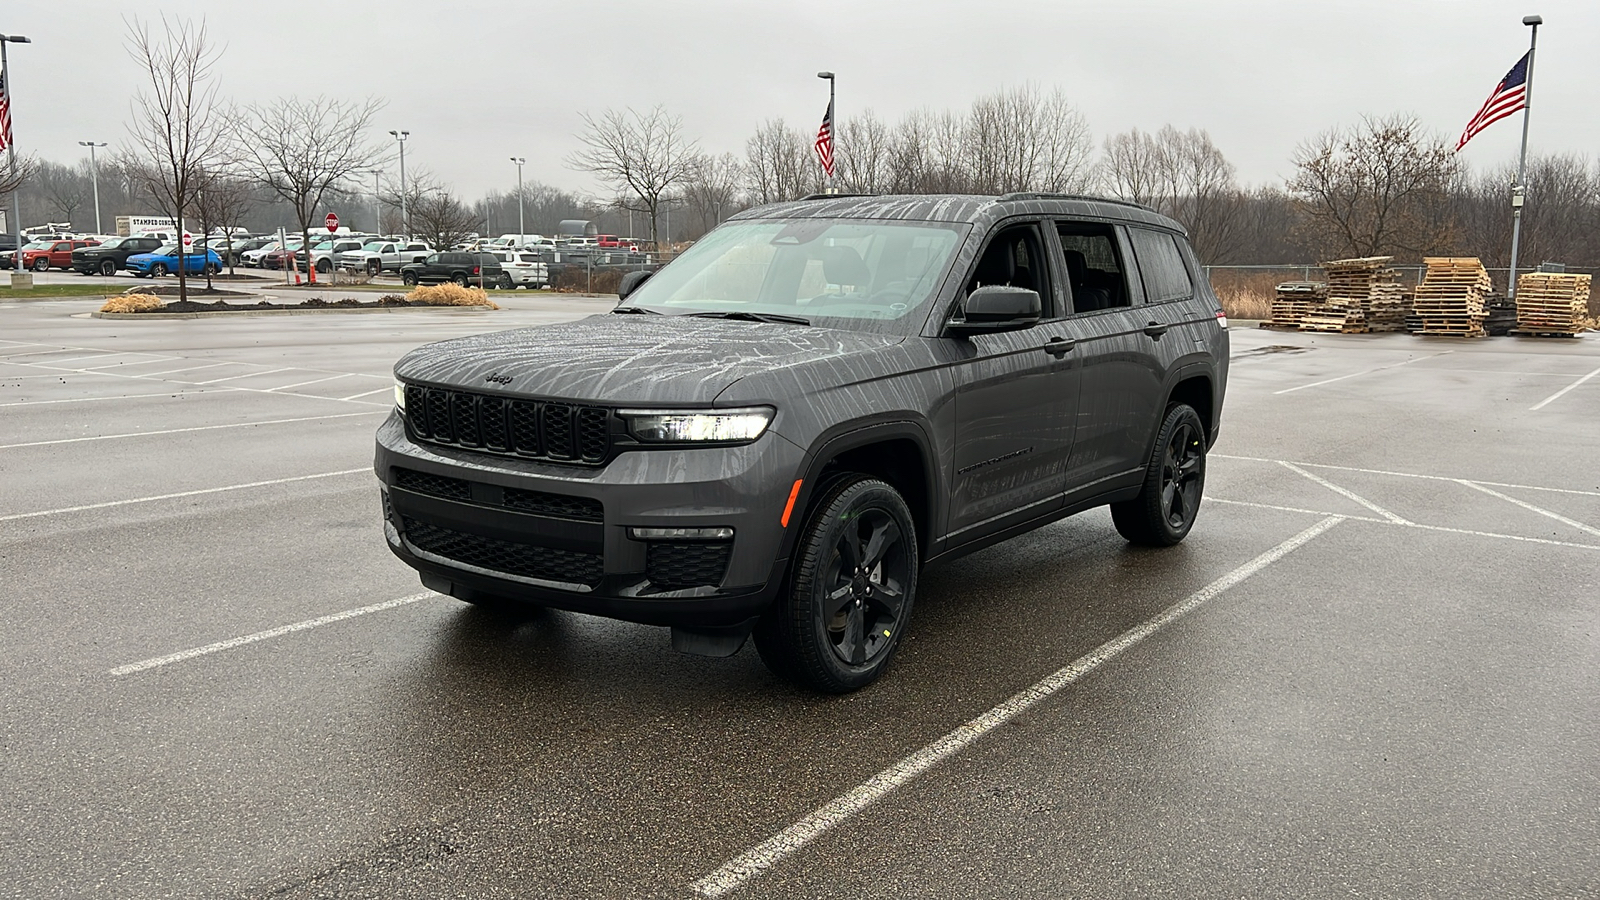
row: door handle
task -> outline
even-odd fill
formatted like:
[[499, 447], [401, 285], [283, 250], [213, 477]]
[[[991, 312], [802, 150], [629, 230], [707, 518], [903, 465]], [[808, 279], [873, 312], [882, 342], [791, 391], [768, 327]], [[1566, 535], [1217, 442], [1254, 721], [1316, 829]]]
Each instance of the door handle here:
[[1042, 347], [1045, 351], [1058, 359], [1062, 358], [1076, 346], [1076, 340], [1059, 337], [1053, 337]]
[[1169, 330], [1170, 326], [1154, 321], [1150, 321], [1142, 331], [1153, 339], [1157, 340]]

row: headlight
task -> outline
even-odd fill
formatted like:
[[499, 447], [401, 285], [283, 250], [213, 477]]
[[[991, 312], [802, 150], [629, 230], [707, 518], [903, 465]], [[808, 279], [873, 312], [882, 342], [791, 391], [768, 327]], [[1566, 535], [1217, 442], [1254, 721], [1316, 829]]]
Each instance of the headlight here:
[[630, 431], [637, 440], [650, 443], [707, 442], [742, 442], [755, 440], [763, 433], [774, 415], [774, 409], [763, 407], [699, 412], [636, 410], [621, 410], [620, 415], [629, 421]]
[[394, 396], [396, 407], [402, 413], [406, 412], [405, 391], [406, 384], [396, 378], [394, 385]]

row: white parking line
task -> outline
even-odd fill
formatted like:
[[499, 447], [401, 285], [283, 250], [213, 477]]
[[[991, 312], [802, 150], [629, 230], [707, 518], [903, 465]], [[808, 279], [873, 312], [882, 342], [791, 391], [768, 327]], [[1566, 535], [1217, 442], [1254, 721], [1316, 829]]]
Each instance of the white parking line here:
[[305, 386], [348, 377], [352, 377], [347, 374], [341, 374], [280, 386], [269, 390], [274, 392], [287, 390], [293, 388]]
[[1346, 489], [1288, 462], [1280, 461], [1280, 465], [1357, 503], [1380, 515], [1387, 520], [1395, 524], [1412, 524], [1411, 522]]
[[1592, 535], [1600, 538], [1600, 529], [1569, 518], [1491, 489], [1480, 484], [1465, 480], [1458, 480], [1458, 483], [1506, 501], [1535, 513], [1542, 515]]
[[1442, 351], [1442, 352], [1412, 359], [1397, 363], [1372, 368], [1365, 370], [1273, 392], [1276, 396], [1305, 389], [1324, 385], [1376, 372], [1399, 367], [1434, 358], [1454, 352], [1453, 350]]
[[195, 384], [204, 385], [209, 385], [224, 381], [233, 380], [294, 370], [295, 367], [281, 367], [274, 369], [270, 369], [238, 375], [198, 382]]
[[[156, 393], [94, 397], [67, 398], [50, 400], [24, 401], [19, 401], [7, 403], [0, 403], [0, 408], [68, 403], [90, 402], [158, 397], [168, 397], [207, 393], [207, 391], [187, 391], [175, 389]], [[216, 388], [215, 390], [228, 390], [225, 388]]]
[[1266, 504], [1213, 497], [1206, 497], [1205, 502], [1322, 516], [1339, 515], [1349, 520], [1453, 534], [1587, 550], [1600, 551], [1600, 545], [1589, 544], [1449, 527], [1412, 522], [1398, 523], [1376, 518]]
[[395, 608], [439, 595], [431, 590], [363, 607], [353, 609], [229, 639], [163, 656], [148, 659], [111, 669], [108, 674], [114, 676], [122, 676], [159, 667], [273, 638], [284, 635], [342, 621], [359, 616]]
[[152, 373], [143, 373], [135, 375], [124, 375], [123, 377], [146, 379], [158, 378], [160, 376], [217, 367], [231, 364], [220, 362], [208, 364], [192, 366]]
[[98, 441], [127, 438], [133, 438], [248, 427], [337, 419], [378, 414], [385, 410], [371, 410], [360, 412], [222, 424], [130, 433], [125, 433], [28, 442], [0, 445], [0, 450]]
[[1600, 374], [1599, 368], [1579, 378], [1573, 383], [1563, 388], [1530, 408], [1530, 411], [1537, 411], [1562, 396]]
[[136, 498], [23, 513], [0, 515], [0, 522], [108, 508], [240, 490], [362, 473], [371, 473], [371, 467], [353, 469], [261, 481]]
[[[1295, 461], [1296, 465], [1312, 468], [1419, 479], [1456, 482], [1462, 479], [1456, 477], [1403, 472], [1314, 463], [1302, 461]], [[1521, 484], [1503, 483], [1472, 479], [1475, 484], [1514, 489], [1530, 490], [1600, 497], [1600, 491], [1590, 491]], [[1281, 464], [1285, 460], [1211, 453], [1208, 458]]]
[[381, 393], [392, 390], [390, 387], [386, 387], [346, 397], [338, 398], [345, 401], [353, 401], [363, 397]]
[[692, 885], [692, 889], [704, 898], [720, 898], [747, 883], [839, 824], [1032, 707], [1079, 680], [1113, 658], [1340, 523], [1345, 518], [1334, 514], [1233, 570], [1158, 615], [1129, 630], [873, 776], [859, 786], [824, 805], [776, 835], [730, 861]]

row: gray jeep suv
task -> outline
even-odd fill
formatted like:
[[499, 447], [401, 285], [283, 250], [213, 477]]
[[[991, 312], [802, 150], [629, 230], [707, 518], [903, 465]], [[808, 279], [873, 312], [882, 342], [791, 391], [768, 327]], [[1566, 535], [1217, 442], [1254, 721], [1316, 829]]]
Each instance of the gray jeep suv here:
[[1045, 193], [1003, 196], [822, 197], [748, 210], [720, 226], [659, 272], [629, 275], [616, 310], [578, 321], [443, 341], [414, 350], [395, 364], [397, 410], [378, 430], [376, 459], [389, 547], [433, 589], [478, 604], [547, 606], [671, 627], [673, 646], [688, 652], [730, 656], [751, 636], [769, 668], [817, 690], [843, 692], [868, 684], [882, 672], [909, 624], [920, 569], [1093, 507], [1109, 504], [1117, 531], [1138, 545], [1171, 546], [1188, 534], [1199, 507], [1208, 449], [1217, 438], [1228, 360], [1226, 321], [1179, 225], [1141, 206]]

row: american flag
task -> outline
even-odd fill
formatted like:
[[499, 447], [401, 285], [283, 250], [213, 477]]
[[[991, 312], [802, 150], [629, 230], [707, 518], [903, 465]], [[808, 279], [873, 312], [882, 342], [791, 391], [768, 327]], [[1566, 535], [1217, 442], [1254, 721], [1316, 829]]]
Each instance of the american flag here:
[[9, 104], [9, 95], [4, 74], [0, 72], [0, 151], [10, 146], [12, 142], [11, 123]]
[[835, 171], [833, 137], [834, 107], [831, 99], [825, 115], [819, 128], [815, 142], [814, 147], [827, 177], [832, 178]]
[[1489, 125], [1526, 107], [1526, 90], [1530, 51], [1519, 60], [1499, 83], [1481, 109], [1468, 124], [1460, 137], [1456, 150], [1462, 149], [1470, 139]]

